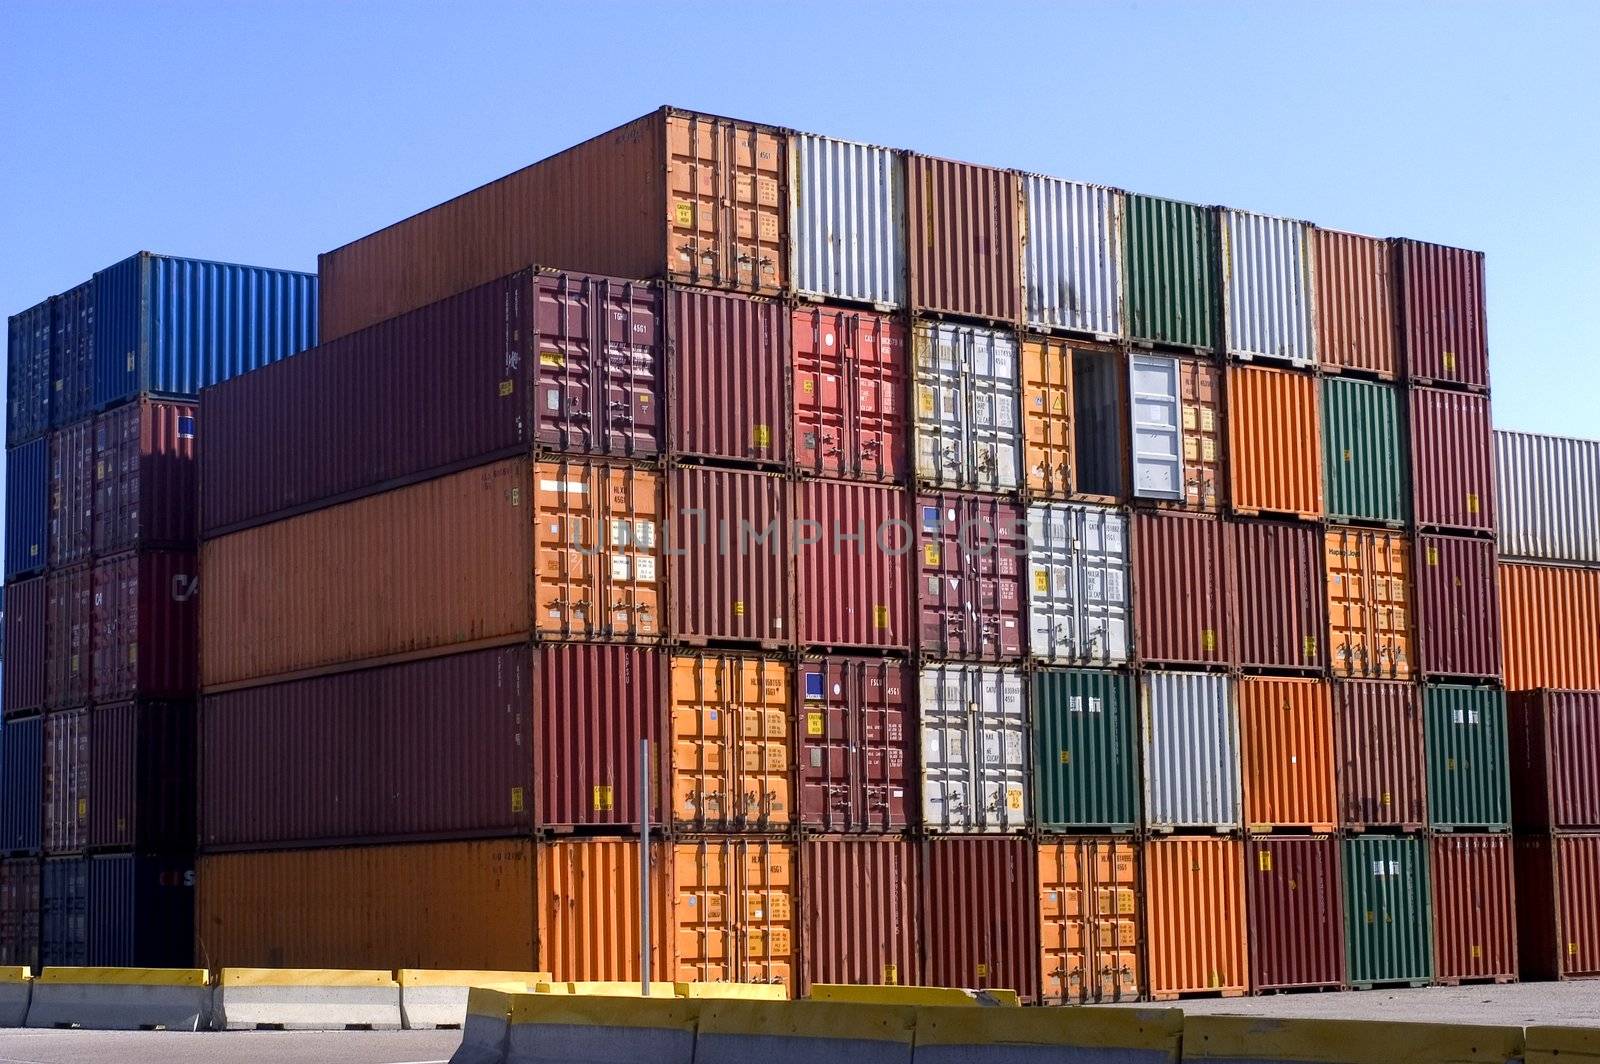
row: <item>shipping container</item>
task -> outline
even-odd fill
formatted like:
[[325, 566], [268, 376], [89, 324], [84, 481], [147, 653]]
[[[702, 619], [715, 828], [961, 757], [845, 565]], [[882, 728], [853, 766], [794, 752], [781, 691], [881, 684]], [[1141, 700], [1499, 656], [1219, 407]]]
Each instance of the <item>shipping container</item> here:
[[1241, 520], [1225, 522], [1233, 571], [1233, 616], [1238, 664], [1248, 669], [1321, 671], [1326, 664], [1326, 600], [1322, 553], [1322, 537], [1316, 527], [1301, 522]]
[[1028, 508], [1030, 652], [1034, 658], [1062, 664], [1111, 665], [1126, 663], [1130, 658], [1129, 600], [1130, 566], [1126, 517], [1117, 511], [1097, 506], [1042, 503]]
[[1502, 643], [1494, 541], [1451, 536], [1422, 534], [1417, 539], [1416, 635], [1418, 668], [1424, 677], [1465, 677], [1497, 681], [1502, 673]]
[[1003, 661], [1023, 657], [1023, 606], [1020, 568], [1027, 557], [1023, 507], [992, 496], [945, 492], [916, 496], [920, 564], [916, 590], [920, 623], [918, 646], [923, 655], [939, 659]]
[[672, 635], [677, 642], [742, 641], [777, 647], [792, 643], [794, 636], [789, 550], [784, 535], [790, 527], [791, 502], [788, 481], [773, 473], [679, 465], [669, 471], [665, 554], [669, 558], [671, 586], [694, 591], [672, 595]]
[[1141, 713], [1143, 740], [1143, 804], [1146, 826], [1157, 831], [1201, 829], [1227, 831], [1241, 827], [1240, 745], [1238, 711], [1230, 679], [1222, 674], [1147, 671], [1141, 675]]
[[1497, 536], [1500, 556], [1555, 562], [1600, 565], [1600, 525], [1593, 516], [1600, 503], [1600, 440], [1585, 440], [1498, 430], [1494, 430]]
[[795, 464], [800, 472], [811, 476], [903, 482], [907, 472], [906, 440], [909, 434], [906, 417], [909, 359], [906, 328], [901, 321], [867, 310], [801, 305], [792, 315]]
[[9, 716], [38, 710], [44, 705], [46, 682], [46, 620], [47, 612], [46, 577], [41, 576], [6, 584], [4, 588], [5, 600], [3, 660], [4, 715]]
[[1600, 893], [1600, 834], [1538, 834], [1515, 838], [1515, 897], [1518, 917], [1517, 934], [1521, 979], [1532, 981], [1600, 977], [1600, 913], [1593, 901]]
[[1023, 241], [1025, 322], [1029, 327], [1087, 333], [1107, 340], [1123, 334], [1123, 229], [1124, 195], [1120, 190], [1026, 173], [1023, 177]]
[[1318, 354], [1323, 368], [1335, 373], [1354, 372], [1392, 381], [1400, 375], [1395, 330], [1395, 299], [1388, 242], [1379, 238], [1313, 227], [1311, 234], [1316, 295], [1315, 306]]
[[1313, 300], [1313, 258], [1310, 223], [1219, 207], [1217, 220], [1221, 249], [1222, 284], [1227, 354], [1243, 359], [1264, 358], [1287, 361], [1300, 368], [1316, 365], [1316, 333]]
[[36, 972], [39, 968], [39, 951], [41, 931], [41, 861], [33, 856], [0, 860], [0, 966], [24, 966]]
[[1600, 571], [1502, 563], [1498, 565], [1505, 681], [1507, 690], [1526, 690], [1539, 688], [1600, 689], [1600, 588]]
[[672, 981], [777, 984], [793, 994], [796, 963], [795, 919], [797, 914], [795, 847], [790, 843], [754, 838], [709, 837], [692, 840], [681, 839], [672, 846]]
[[47, 437], [41, 437], [30, 442], [8, 449], [6, 456], [5, 505], [5, 570], [7, 580], [44, 570], [49, 561], [49, 547], [51, 492], [50, 469], [51, 440]]
[[46, 577], [46, 709], [59, 709], [80, 706], [88, 702], [91, 694], [92, 650], [92, 569], [88, 564], [73, 569], [53, 571]]
[[[93, 550], [97, 557], [137, 548], [193, 548], [198, 537], [196, 441], [196, 405], [142, 398], [99, 416], [94, 427], [94, 465]], [[252, 433], [260, 433], [259, 408], [245, 422]], [[255, 459], [260, 463], [263, 436], [253, 435]], [[252, 480], [261, 475], [259, 463], [239, 479]], [[328, 464], [326, 452], [321, 456], [324, 466]]]
[[1399, 324], [1407, 374], [1413, 383], [1455, 385], [1483, 391], [1489, 387], [1489, 365], [1487, 352], [1483, 253], [1411, 240], [1393, 241], [1396, 258], [1394, 269], [1399, 291]]
[[1224, 522], [1216, 517], [1175, 512], [1135, 514], [1132, 520], [1136, 619], [1135, 638], [1139, 661], [1146, 663], [1217, 665], [1232, 663], [1234, 652], [1228, 616], [1228, 573]]
[[1028, 712], [1024, 697], [1021, 669], [974, 665], [941, 664], [925, 666], [920, 675], [920, 696], [922, 824], [926, 831], [960, 833], [1005, 833], [1025, 830], [1030, 821], [1028, 802]]
[[1495, 529], [1494, 461], [1489, 397], [1429, 388], [1410, 388], [1410, 430], [1416, 524], [1422, 528], [1488, 533]]
[[1343, 844], [1347, 980], [1352, 987], [1364, 989], [1383, 984], [1424, 985], [1432, 980], [1432, 912], [1425, 840], [1419, 836], [1364, 836], [1346, 838]]
[[1543, 690], [1511, 693], [1508, 697], [1513, 822], [1517, 830], [1600, 830], [1600, 692], [1555, 691]]
[[1282, 828], [1303, 828], [1318, 832], [1331, 832], [1339, 825], [1332, 715], [1328, 683], [1320, 678], [1249, 676], [1238, 679], [1237, 689], [1245, 823], [1253, 833]]
[[1410, 518], [1409, 454], [1403, 434], [1398, 386], [1352, 378], [1327, 377], [1322, 381], [1323, 463], [1328, 519], [1339, 522], [1374, 522], [1401, 528]]
[[1130, 833], [1139, 827], [1139, 774], [1135, 742], [1138, 728], [1138, 710], [1130, 677], [1125, 673], [1091, 670], [1039, 669], [1032, 674], [1031, 687], [1034, 752], [1035, 823], [1044, 830], [1080, 832], [1096, 829]]
[[[534, 759], [532, 744], [533, 681], [528, 646], [484, 650], [212, 694], [201, 702], [199, 725], [199, 839], [202, 850], [328, 845], [360, 841], [526, 834], [532, 828]], [[150, 724], [151, 708], [144, 708], [139, 723]], [[97, 727], [108, 710], [96, 709]]]
[[85, 966], [89, 964], [88, 941], [89, 913], [88, 882], [89, 859], [84, 857], [56, 857], [42, 861], [41, 886], [41, 933], [40, 963], [42, 967]]
[[1316, 377], [1304, 373], [1261, 366], [1229, 365], [1227, 372], [1227, 412], [1229, 447], [1229, 500], [1235, 514], [1278, 513], [1315, 521], [1324, 511], [1322, 464], [1323, 448]]
[[1127, 494], [1123, 436], [1126, 378], [1121, 351], [1077, 340], [1031, 335], [1023, 336], [1021, 369], [1024, 458], [1027, 468], [1025, 487], [1031, 498], [1078, 498], [1110, 503]]
[[8, 317], [7, 374], [7, 447], [14, 447], [40, 436], [50, 428], [50, 403], [53, 386], [53, 326], [55, 297], [51, 297], [22, 312]]
[[1244, 883], [1244, 846], [1240, 840], [1223, 838], [1172, 838], [1148, 841], [1144, 850], [1144, 873], [1149, 992], [1154, 1000], [1169, 1000], [1193, 994], [1241, 996], [1248, 988], [1247, 925]]
[[43, 802], [44, 729], [42, 717], [12, 718], [0, 723], [0, 854], [31, 854], [40, 852]]
[[1332, 681], [1339, 801], [1342, 826], [1353, 831], [1369, 829], [1415, 831], [1426, 825], [1424, 745], [1423, 725], [1417, 686], [1403, 681]]
[[769, 299], [674, 285], [669, 287], [668, 369], [670, 410], [668, 420], [670, 450], [677, 456], [728, 460], [772, 466], [786, 465], [791, 458], [789, 431], [791, 400], [788, 390], [793, 369], [789, 330], [791, 314], [785, 304]]
[[1511, 982], [1518, 977], [1513, 843], [1510, 835], [1440, 835], [1428, 840], [1433, 895], [1435, 979], [1446, 986], [1467, 982]]
[[1220, 300], [1215, 262], [1213, 223], [1206, 207], [1143, 195], [1130, 194], [1126, 196], [1124, 230], [1124, 269], [1126, 280], [1127, 337], [1133, 341], [1211, 351], [1216, 343], [1216, 315]]
[[918, 844], [900, 837], [807, 836], [799, 845], [801, 918], [803, 939], [800, 991], [807, 994], [815, 984], [920, 985], [919, 947], [924, 936], [918, 932], [918, 912], [920, 907]]
[[218, 854], [200, 857], [196, 870], [195, 964], [210, 968], [233, 967], [393, 969], [397, 967], [510, 971], [534, 971], [536, 958], [533, 841], [524, 839], [443, 842], [415, 845]]
[[1013, 332], [947, 323], [921, 322], [913, 326], [916, 395], [915, 436], [917, 480], [924, 486], [1002, 492], [1018, 489], [1022, 439], [1019, 425], [1017, 339]]
[[1130, 360], [1131, 451], [1133, 496], [1170, 503], [1190, 509], [1212, 511], [1220, 509], [1223, 461], [1221, 440], [1223, 423], [1219, 371], [1211, 362], [1156, 354], [1132, 354]]
[[901, 659], [828, 656], [802, 659], [797, 668], [795, 709], [800, 821], [805, 828], [816, 831], [861, 833], [905, 830], [912, 812], [916, 747], [914, 694], [907, 664]]
[[1335, 677], [1378, 679], [1410, 679], [1413, 673], [1411, 602], [1411, 541], [1399, 532], [1329, 528], [1324, 535], [1331, 671]]
[[981, 319], [996, 323], [1015, 323], [1022, 315], [1019, 175], [1009, 171], [910, 153], [906, 154], [910, 300], [914, 310]]
[[803, 480], [794, 486], [789, 554], [794, 556], [798, 639], [804, 646], [908, 651], [914, 643], [913, 594], [915, 531], [911, 524], [910, 497], [903, 489], [845, 481]]
[[535, 264], [620, 277], [665, 278], [679, 283], [775, 295], [788, 286], [788, 137], [782, 129], [665, 107], [318, 257], [323, 287], [321, 339], [323, 343]]
[[[575, 981], [637, 982], [640, 977], [640, 866], [641, 846], [638, 839], [573, 837], [535, 844], [536, 878], [537, 964], [558, 982]], [[665, 983], [671, 981], [672, 951], [676, 939], [671, 914], [674, 903], [670, 888], [670, 863], [667, 845], [655, 840], [648, 845], [652, 887], [650, 924], [651, 980]]]
[[93, 552], [95, 485], [95, 439], [93, 421], [85, 420], [50, 433], [49, 535], [50, 567], [55, 568], [71, 566], [88, 560]]
[[904, 156], [892, 149], [805, 133], [794, 133], [790, 139], [789, 223], [792, 259], [789, 271], [794, 291], [803, 298], [848, 300], [888, 308], [902, 306], [906, 297], [906, 200]]
[[1492, 831], [1510, 831], [1511, 816], [1506, 695], [1498, 689], [1426, 684], [1423, 695], [1428, 778], [1429, 827], [1441, 830], [1485, 829]]
[[[86, 843], [91, 850], [130, 849], [147, 855], [192, 852], [196, 837], [196, 715], [193, 701], [129, 701], [94, 706], [90, 712], [89, 792], [93, 799], [89, 808]], [[349, 763], [342, 763], [335, 773], [348, 771]]]
[[192, 550], [174, 551], [129, 552], [100, 560], [94, 566], [92, 580], [92, 696], [97, 703], [138, 697], [163, 698], [192, 697], [197, 683], [199, 604], [199, 577], [196, 554]]
[[921, 842], [921, 905], [919, 919], [922, 981], [930, 986], [1014, 989], [1025, 1004], [1039, 1001], [1040, 938], [1037, 918], [1038, 856], [1035, 844], [1028, 839], [940, 838]]
[[1143, 918], [1140, 903], [1138, 845], [1130, 838], [1092, 837], [1060, 837], [1041, 841], [1038, 846], [1038, 884], [1041, 963], [1040, 1004], [1063, 1005], [1140, 1000], [1142, 985], [1141, 946]]
[[194, 963], [195, 878], [193, 858], [135, 856], [128, 854], [96, 855], [89, 860], [86, 885], [88, 918], [87, 951], [89, 964], [104, 967], [145, 968], [182, 968]]
[[537, 826], [547, 828], [637, 825], [641, 816], [639, 786], [641, 742], [648, 741], [655, 762], [650, 767], [650, 820], [659, 824], [663, 818], [668, 756], [664, 709], [665, 657], [657, 648], [619, 645], [546, 643], [539, 648], [536, 661], [538, 702], [533, 731], [533, 757]]
[[88, 815], [92, 797], [90, 772], [91, 720], [87, 707], [49, 713], [43, 720], [43, 764], [42, 773], [43, 819], [42, 846], [44, 854], [69, 854], [82, 852], [87, 844]]
[[96, 305], [94, 282], [90, 280], [56, 297], [53, 306], [53, 377], [50, 410], [52, 427], [59, 428], [78, 422], [94, 412]]
[[1337, 988], [1344, 982], [1344, 930], [1339, 840], [1329, 834], [1303, 837], [1254, 837], [1246, 843], [1245, 870], [1249, 920], [1250, 987], [1255, 993], [1312, 988]]
[[[791, 666], [784, 660], [764, 656], [719, 652], [692, 651], [670, 657], [670, 785], [673, 827], [683, 831], [742, 832], [786, 831], [793, 823], [795, 805], [792, 760], [795, 737], [790, 728]], [[647, 713], [660, 702], [657, 677], [639, 683], [639, 707], [628, 715]], [[548, 762], [550, 772], [581, 755], [576, 749]], [[638, 823], [637, 799], [625, 803]], [[624, 772], [618, 782], [619, 786], [632, 778]], [[652, 822], [659, 822], [659, 815], [652, 810]], [[646, 690], [657, 697], [652, 701], [645, 697]]]

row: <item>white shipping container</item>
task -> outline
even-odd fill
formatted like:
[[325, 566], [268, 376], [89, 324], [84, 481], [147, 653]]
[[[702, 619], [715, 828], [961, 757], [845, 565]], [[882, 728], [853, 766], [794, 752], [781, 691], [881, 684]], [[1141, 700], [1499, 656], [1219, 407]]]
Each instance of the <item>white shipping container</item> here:
[[1034, 658], [1059, 664], [1114, 665], [1129, 661], [1129, 558], [1126, 517], [1113, 509], [1086, 504], [1042, 503], [1028, 507], [1030, 652]]
[[1124, 197], [1120, 190], [1031, 174], [1025, 175], [1024, 272], [1027, 323], [1035, 328], [1071, 330], [1109, 340], [1123, 335], [1122, 233]]
[[1028, 821], [1027, 752], [1029, 745], [1021, 669], [992, 666], [947, 664], [924, 667], [920, 676], [923, 822], [928, 831], [960, 833], [1005, 833], [1025, 830]]
[[1014, 333], [975, 326], [924, 322], [914, 328], [917, 402], [915, 436], [918, 480], [925, 486], [986, 491], [1009, 491], [1019, 486], [1021, 440], [1019, 428], [1018, 345]]
[[1312, 262], [1309, 223], [1223, 208], [1219, 213], [1223, 271], [1222, 286], [1225, 308], [1226, 352], [1245, 359], [1260, 357], [1286, 360], [1301, 367], [1316, 362], [1312, 298]]
[[1156, 830], [1208, 827], [1237, 830], [1241, 822], [1240, 756], [1237, 710], [1230, 681], [1222, 674], [1150, 671], [1143, 674], [1141, 695], [1144, 756], [1144, 793], [1147, 827]]
[[1600, 564], [1600, 441], [1495, 430], [1498, 545], [1501, 557], [1584, 565]]
[[1183, 461], [1179, 364], [1176, 357], [1136, 354], [1129, 359], [1130, 395], [1132, 431], [1133, 490], [1136, 497], [1182, 502], [1186, 496]]
[[807, 134], [793, 136], [790, 204], [791, 278], [796, 291], [804, 297], [845, 299], [892, 309], [905, 302], [906, 260], [904, 158], [890, 149]]

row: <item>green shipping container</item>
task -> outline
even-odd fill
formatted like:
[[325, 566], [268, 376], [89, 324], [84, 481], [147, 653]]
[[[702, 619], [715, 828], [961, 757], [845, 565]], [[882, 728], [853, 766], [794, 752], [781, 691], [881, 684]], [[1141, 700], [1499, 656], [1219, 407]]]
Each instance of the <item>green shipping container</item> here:
[[1035, 744], [1036, 815], [1041, 828], [1078, 832], [1090, 827], [1116, 831], [1133, 831], [1139, 820], [1139, 784], [1135, 761], [1135, 709], [1129, 676], [1102, 670], [1041, 669], [1034, 674], [1032, 682]]
[[1348, 981], [1352, 986], [1367, 987], [1376, 984], [1423, 984], [1432, 980], [1431, 927], [1432, 916], [1425, 841], [1421, 836], [1365, 836], [1346, 839], [1343, 854], [1346, 883], [1346, 942]]
[[1480, 829], [1493, 831], [1510, 829], [1510, 789], [1507, 709], [1505, 693], [1497, 689], [1426, 684], [1423, 690], [1429, 822], [1434, 829]]
[[1392, 385], [1346, 378], [1327, 378], [1323, 383], [1324, 472], [1328, 515], [1333, 521], [1360, 520], [1402, 525], [1409, 520], [1408, 450], [1401, 433], [1399, 389]]
[[1131, 193], [1126, 200], [1124, 227], [1128, 330], [1131, 339], [1208, 349], [1215, 347], [1215, 318], [1218, 301], [1214, 234], [1209, 210], [1195, 205]]

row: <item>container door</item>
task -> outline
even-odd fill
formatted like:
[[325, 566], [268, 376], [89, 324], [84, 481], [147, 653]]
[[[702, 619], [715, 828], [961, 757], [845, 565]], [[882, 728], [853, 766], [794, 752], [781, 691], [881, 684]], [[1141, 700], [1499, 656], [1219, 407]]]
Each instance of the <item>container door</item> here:
[[921, 325], [915, 338], [917, 373], [917, 404], [916, 421], [917, 477], [927, 484], [946, 487], [965, 487], [971, 479], [971, 459], [969, 449], [972, 433], [966, 386], [966, 369], [970, 363], [970, 330], [947, 324]]
[[1092, 890], [1088, 866], [1090, 842], [1076, 839], [1054, 839], [1041, 843], [1039, 855], [1039, 896], [1042, 964], [1041, 974], [1042, 1003], [1051, 1005], [1080, 1004], [1094, 1000], [1095, 970], [1093, 933], [1089, 914]]
[[906, 381], [906, 336], [903, 324], [878, 314], [855, 313], [848, 316], [846, 337], [856, 425], [853, 436], [847, 437], [856, 452], [851, 475], [870, 480], [893, 481], [903, 476], [905, 462], [904, 443], [906, 432], [903, 395]]
[[795, 429], [798, 446], [797, 461], [802, 471], [821, 476], [838, 477], [846, 475], [846, 446], [854, 430], [849, 421], [849, 396], [845, 380], [843, 339], [839, 326], [842, 313], [821, 308], [808, 308], [797, 311], [793, 320]]
[[1093, 989], [1096, 1001], [1137, 1001], [1140, 993], [1139, 938], [1139, 917], [1136, 900], [1138, 885], [1135, 846], [1131, 841], [1106, 839], [1092, 842], [1092, 891], [1094, 974]]
[[1073, 461], [1074, 412], [1072, 350], [1065, 341], [1030, 336], [1024, 340], [1022, 347], [1024, 442], [1028, 489], [1035, 494], [1064, 498], [1076, 490], [1076, 473]]
[[660, 453], [662, 442], [662, 404], [666, 395], [662, 383], [662, 306], [659, 288], [632, 282], [595, 281], [602, 296], [594, 300], [594, 334], [599, 338], [595, 422], [601, 429], [596, 447], [605, 453], [625, 457], [649, 457]]
[[673, 771], [674, 819], [681, 829], [694, 830], [769, 830], [789, 824], [793, 799], [788, 776], [788, 685], [784, 665], [773, 660], [732, 655], [692, 655], [673, 658]]
[[1218, 372], [1213, 365], [1195, 359], [1179, 359], [1178, 363], [1182, 404], [1181, 415], [1185, 502], [1192, 508], [1213, 511], [1220, 507], [1220, 486], [1223, 482], [1221, 437], [1222, 433]]
[[1028, 509], [1030, 651], [1035, 658], [1062, 663], [1108, 664], [1128, 661], [1128, 626], [1126, 524], [1123, 515], [1098, 507], [1038, 503]]
[[750, 124], [693, 114], [673, 114], [667, 119], [669, 268], [671, 279], [685, 283], [763, 292], [781, 291], [786, 279], [783, 189], [787, 179], [785, 138]]
[[1012, 669], [967, 669], [968, 683], [977, 685], [979, 771], [977, 780], [980, 816], [978, 825], [982, 830], [1005, 832], [1024, 829], [1027, 820], [1026, 779], [1026, 749], [1027, 717], [1020, 672]]
[[973, 329], [969, 382], [972, 440], [972, 476], [969, 483], [978, 490], [1005, 491], [1018, 487], [1021, 460], [1017, 386], [1017, 346], [1014, 336], [996, 331]]
[[972, 784], [974, 765], [972, 714], [968, 709], [964, 682], [966, 670], [955, 666], [936, 666], [924, 670], [921, 675], [922, 788], [923, 822], [930, 831], [958, 831], [970, 828], [977, 820]]
[[1130, 358], [1129, 383], [1132, 415], [1132, 452], [1134, 471], [1134, 494], [1138, 497], [1182, 502], [1185, 496], [1185, 475], [1182, 450], [1178, 360], [1172, 357], [1136, 355]]

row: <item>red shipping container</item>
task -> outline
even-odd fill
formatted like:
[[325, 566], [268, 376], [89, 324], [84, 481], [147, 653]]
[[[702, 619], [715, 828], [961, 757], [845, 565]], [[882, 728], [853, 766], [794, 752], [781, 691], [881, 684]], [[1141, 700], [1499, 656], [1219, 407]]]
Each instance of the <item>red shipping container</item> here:
[[1142, 663], [1201, 664], [1226, 664], [1232, 661], [1226, 606], [1226, 557], [1221, 519], [1215, 517], [1166, 512], [1136, 514], [1133, 519], [1134, 590], [1137, 656]]
[[799, 846], [803, 960], [800, 991], [805, 994], [813, 984], [920, 985], [918, 952], [921, 938], [917, 925], [919, 901], [917, 843], [894, 836], [864, 837], [807, 837]]
[[1310, 987], [1337, 987], [1344, 981], [1344, 953], [1345, 947], [1339, 841], [1331, 835], [1301, 837], [1259, 837], [1248, 840], [1245, 869], [1249, 926], [1248, 943], [1251, 987], [1254, 992]]
[[50, 434], [49, 533], [50, 567], [63, 567], [76, 564], [90, 558], [93, 548], [95, 488], [95, 441], [94, 424], [92, 418], [55, 431]]
[[906, 175], [910, 294], [913, 309], [977, 318], [1008, 325], [1019, 320], [1021, 301], [1020, 192], [1015, 172], [914, 154], [909, 154]]
[[1515, 838], [1515, 887], [1518, 919], [1517, 934], [1521, 979], [1529, 981], [1600, 977], [1600, 909], [1594, 902], [1600, 895], [1600, 834], [1539, 834]]
[[89, 810], [87, 846], [98, 849], [130, 849], [144, 854], [193, 852], [196, 835], [196, 713], [193, 701], [127, 702], [95, 706], [91, 711], [90, 792], [94, 798]]
[[41, 937], [41, 861], [33, 856], [0, 860], [0, 966], [24, 966], [39, 972], [39, 949]]
[[46, 628], [47, 606], [46, 576], [6, 584], [4, 638], [3, 709], [6, 716], [34, 711], [44, 706], [46, 691]]
[[1511, 788], [1516, 831], [1600, 830], [1600, 692], [1540, 690], [1513, 693], [1508, 697]]
[[140, 551], [100, 560], [93, 569], [93, 698], [98, 702], [136, 698], [182, 698], [194, 695], [198, 680], [199, 578], [196, 554], [191, 551]]
[[1334, 681], [1332, 687], [1337, 782], [1341, 823], [1348, 829], [1420, 830], [1426, 822], [1426, 793], [1422, 718], [1415, 685], [1398, 681]]
[[1317, 351], [1324, 368], [1337, 372], [1353, 370], [1374, 375], [1387, 380], [1398, 376], [1390, 243], [1381, 239], [1316, 227], [1312, 231], [1316, 296]]
[[91, 722], [88, 708], [76, 708], [49, 714], [44, 718], [43, 809], [43, 851], [47, 854], [81, 853], [86, 846], [88, 813], [91, 792], [90, 769]]
[[784, 466], [790, 459], [787, 390], [789, 375], [788, 312], [782, 304], [763, 298], [674, 286], [669, 289], [669, 318], [668, 375], [671, 400], [670, 449], [676, 455], [730, 459]]
[[1025, 838], [951, 838], [921, 842], [921, 901], [919, 925], [922, 948], [921, 980], [930, 986], [1014, 989], [1025, 1003], [1038, 1000], [1040, 971], [1036, 888], [1037, 854], [1035, 843]]
[[807, 306], [794, 310], [791, 326], [793, 347], [796, 466], [803, 475], [898, 482], [905, 476], [909, 433], [906, 417], [910, 355], [904, 322], [880, 313], [836, 307]]
[[1481, 391], [1490, 387], [1486, 334], [1484, 259], [1483, 253], [1411, 240], [1395, 241], [1400, 299], [1400, 326], [1408, 376], [1415, 383], [1457, 384]]
[[900, 831], [908, 825], [912, 768], [916, 755], [915, 721], [911, 703], [910, 675], [906, 662], [885, 658], [856, 658], [832, 656], [801, 661], [796, 682], [796, 738], [801, 822], [809, 829], [830, 833]]
[[[194, 547], [198, 537], [196, 442], [196, 405], [142, 398], [101, 415], [95, 422], [95, 494], [92, 543], [97, 557], [139, 547]], [[255, 416], [273, 416], [271, 412], [253, 410], [242, 427], [251, 433], [257, 458], [264, 443]]]
[[789, 548], [795, 556], [799, 639], [802, 645], [833, 648], [858, 647], [909, 651], [912, 637], [912, 561], [908, 556], [915, 547], [915, 533], [909, 522], [909, 494], [903, 489], [852, 482], [811, 480], [796, 483]]
[[92, 645], [92, 568], [86, 565], [74, 569], [52, 572], [46, 578], [46, 709], [61, 709], [83, 705], [89, 701], [91, 691]]
[[1417, 536], [1416, 590], [1417, 663], [1424, 678], [1445, 677], [1499, 679], [1502, 673], [1500, 615], [1495, 546], [1492, 540], [1440, 535]]
[[1448, 985], [1477, 981], [1514, 982], [1518, 973], [1513, 849], [1510, 835], [1436, 835], [1430, 838], [1429, 870], [1432, 892], [1436, 982]]
[[1025, 515], [1021, 506], [993, 496], [947, 492], [917, 496], [919, 574], [917, 584], [920, 651], [940, 660], [1008, 661], [1022, 658], [1024, 633], [1021, 561], [1027, 555]]
[[1233, 617], [1237, 620], [1238, 664], [1246, 668], [1320, 670], [1325, 666], [1326, 599], [1322, 536], [1316, 526], [1297, 522], [1243, 520], [1227, 522], [1234, 588]]
[[777, 647], [792, 644], [794, 627], [790, 609], [793, 593], [789, 578], [790, 557], [785, 538], [789, 527], [790, 501], [787, 481], [777, 474], [679, 465], [669, 475], [664, 552], [669, 558], [673, 625], [672, 634], [680, 642], [703, 643], [709, 640], [733, 640]]
[[1489, 397], [1480, 395], [1426, 388], [1409, 389], [1411, 457], [1415, 523], [1421, 528], [1491, 533], [1495, 527], [1494, 461]]

